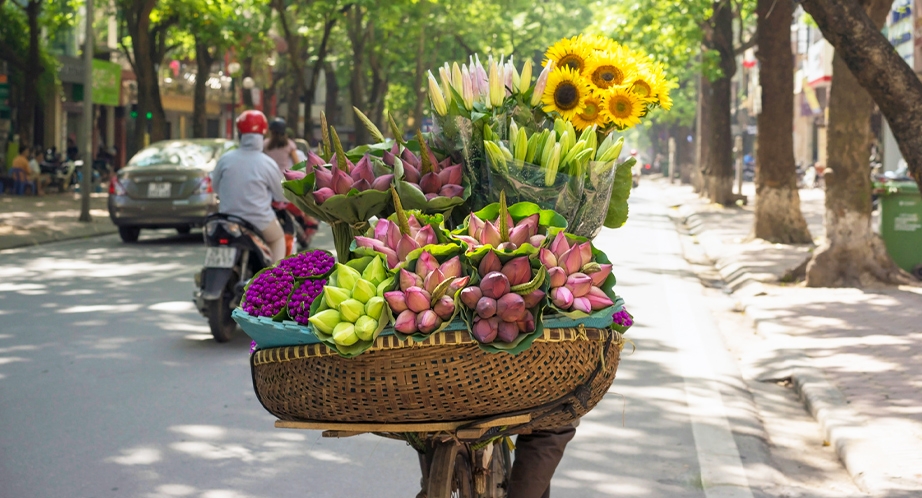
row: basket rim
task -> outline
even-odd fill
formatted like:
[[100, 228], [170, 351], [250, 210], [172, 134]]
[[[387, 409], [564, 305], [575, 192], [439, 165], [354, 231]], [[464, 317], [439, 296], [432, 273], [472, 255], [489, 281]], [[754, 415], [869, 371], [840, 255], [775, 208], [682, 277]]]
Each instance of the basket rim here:
[[[476, 341], [472, 339], [469, 332], [465, 331], [444, 331], [432, 334], [420, 343], [411, 340], [401, 341], [397, 336], [379, 336], [371, 347], [356, 358], [360, 358], [369, 352], [406, 349], [417, 349], [435, 347], [452, 347], [476, 345]], [[258, 350], [253, 353], [252, 366], [257, 366], [317, 357], [340, 356], [338, 352], [322, 343], [277, 347]], [[625, 341], [621, 333], [611, 328], [591, 328], [580, 325], [576, 327], [556, 328], [545, 329], [542, 336], [536, 338], [534, 342], [556, 343], [582, 341], [580, 340], [603, 342], [612, 334], [613, 344], [621, 350], [624, 346]]]

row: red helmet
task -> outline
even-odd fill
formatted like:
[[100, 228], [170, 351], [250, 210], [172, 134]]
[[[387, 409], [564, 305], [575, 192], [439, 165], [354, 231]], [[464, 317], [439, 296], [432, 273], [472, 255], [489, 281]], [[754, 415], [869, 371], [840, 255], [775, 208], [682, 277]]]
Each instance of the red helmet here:
[[248, 134], [253, 133], [264, 134], [268, 127], [267, 119], [263, 113], [257, 110], [247, 110], [240, 114], [236, 119], [236, 126], [239, 134]]

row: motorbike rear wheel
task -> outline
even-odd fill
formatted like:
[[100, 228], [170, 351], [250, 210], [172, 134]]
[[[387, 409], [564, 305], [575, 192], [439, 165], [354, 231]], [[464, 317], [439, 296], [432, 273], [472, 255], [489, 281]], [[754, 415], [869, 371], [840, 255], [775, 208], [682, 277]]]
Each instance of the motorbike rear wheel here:
[[234, 295], [234, 286], [236, 282], [236, 278], [231, 278], [219, 298], [215, 300], [209, 300], [205, 301], [209, 326], [212, 334], [216, 342], [221, 343], [229, 342], [236, 328], [236, 323], [232, 317]]

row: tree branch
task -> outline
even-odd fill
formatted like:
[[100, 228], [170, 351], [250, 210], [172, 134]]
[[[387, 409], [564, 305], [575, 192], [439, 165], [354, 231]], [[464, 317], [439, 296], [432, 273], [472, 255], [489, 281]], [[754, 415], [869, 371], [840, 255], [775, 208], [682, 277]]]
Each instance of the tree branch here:
[[734, 55], [739, 55], [743, 53], [747, 50], [757, 45], [758, 43], [757, 35], [753, 34], [748, 41], [742, 43], [737, 47], [734, 48]]

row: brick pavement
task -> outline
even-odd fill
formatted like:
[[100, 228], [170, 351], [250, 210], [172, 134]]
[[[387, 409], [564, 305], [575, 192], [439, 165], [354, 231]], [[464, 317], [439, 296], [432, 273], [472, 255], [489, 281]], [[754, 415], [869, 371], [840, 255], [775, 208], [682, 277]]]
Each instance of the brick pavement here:
[[54, 241], [108, 234], [117, 232], [117, 228], [111, 223], [106, 206], [107, 193], [93, 193], [91, 199], [91, 223], [78, 222], [81, 207], [79, 194], [69, 193], [58, 193], [41, 196], [22, 196], [0, 195], [0, 250], [33, 245]]

